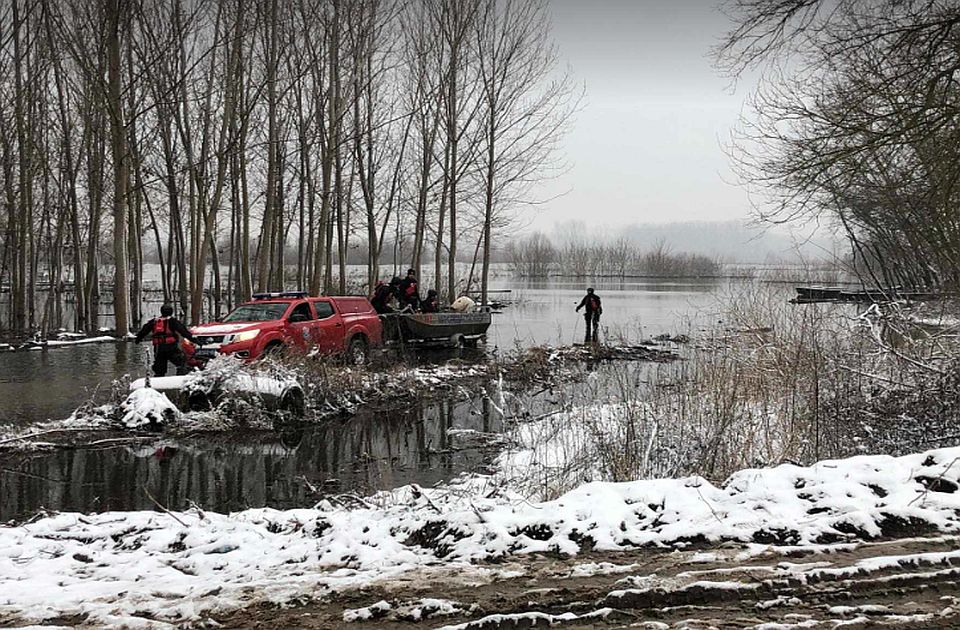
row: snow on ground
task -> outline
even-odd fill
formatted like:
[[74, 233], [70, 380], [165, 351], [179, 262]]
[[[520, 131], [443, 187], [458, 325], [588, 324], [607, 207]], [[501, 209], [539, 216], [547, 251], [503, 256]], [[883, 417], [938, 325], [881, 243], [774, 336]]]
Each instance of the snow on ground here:
[[101, 343], [108, 343], [121, 342], [126, 340], [126, 338], [119, 338], [111, 336], [100, 336], [96, 337], [92, 337], [70, 338], [44, 341], [42, 344], [49, 347], [55, 347]]
[[506, 627], [508, 623], [516, 627], [546, 627], [562, 624], [570, 624], [574, 622], [582, 622], [588, 624], [592, 622], [602, 622], [614, 612], [609, 607], [582, 615], [577, 615], [571, 612], [555, 615], [538, 612], [532, 612], [509, 614], [498, 614], [488, 615], [480, 619], [460, 624], [444, 626], [437, 630], [481, 630], [486, 627]]
[[464, 612], [464, 608], [454, 602], [445, 599], [423, 598], [412, 602], [393, 603], [382, 600], [363, 608], [346, 610], [343, 614], [343, 621], [348, 623], [376, 619], [386, 619], [392, 621], [408, 621], [415, 622], [436, 617], [453, 615]]
[[578, 553], [583, 544], [602, 550], [618, 550], [647, 545], [685, 546], [692, 542], [729, 540], [749, 543], [811, 545], [935, 530], [954, 534], [960, 527], [960, 447], [901, 457], [863, 456], [802, 467], [790, 465], [740, 471], [719, 488], [698, 477], [612, 483], [590, 482], [550, 502], [531, 503], [508, 489], [499, 488], [492, 478], [466, 477], [443, 488], [427, 489], [411, 486], [369, 497], [365, 508], [348, 510], [321, 504], [312, 509], [287, 510], [255, 509], [229, 515], [189, 511], [51, 515], [25, 524], [0, 528], [0, 617], [33, 623], [71, 615], [87, 615], [92, 623], [136, 623], [146, 616], [171, 622], [202, 621], [210, 611], [234, 608], [260, 600], [286, 603], [300, 596], [392, 579], [414, 569], [444, 563], [470, 571], [472, 562], [534, 552]]
[[141, 388], [132, 391], [120, 407], [123, 414], [121, 422], [127, 429], [136, 429], [150, 427], [156, 428], [175, 421], [180, 418], [180, 410], [162, 393], [152, 388]]

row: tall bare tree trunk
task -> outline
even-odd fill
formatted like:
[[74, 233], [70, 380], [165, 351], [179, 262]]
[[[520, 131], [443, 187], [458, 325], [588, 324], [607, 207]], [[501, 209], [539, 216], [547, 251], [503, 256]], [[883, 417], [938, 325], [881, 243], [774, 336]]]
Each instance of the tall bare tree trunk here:
[[130, 328], [128, 312], [129, 306], [129, 263], [127, 247], [128, 216], [127, 199], [128, 177], [128, 158], [121, 97], [121, 72], [120, 35], [122, 0], [104, 0], [106, 23], [106, 43], [108, 62], [108, 87], [107, 102], [110, 119], [111, 152], [113, 161], [114, 278], [113, 295], [114, 315], [118, 334], [127, 333]]
[[276, 229], [275, 222], [279, 220], [276, 216], [277, 198], [279, 187], [277, 172], [278, 167], [279, 135], [277, 80], [278, 62], [278, 5], [277, 0], [270, 0], [264, 26], [265, 32], [264, 41], [268, 103], [267, 124], [268, 131], [267, 146], [268, 151], [264, 209], [261, 233], [261, 241], [258, 262], [258, 274], [257, 287], [259, 291], [268, 291], [271, 277], [273, 258], [277, 245], [275, 237]]

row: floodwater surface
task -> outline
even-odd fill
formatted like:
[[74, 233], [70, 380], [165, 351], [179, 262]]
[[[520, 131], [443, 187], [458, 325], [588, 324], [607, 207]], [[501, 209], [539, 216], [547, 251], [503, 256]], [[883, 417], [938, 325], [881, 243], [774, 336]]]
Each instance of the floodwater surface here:
[[[76, 408], [110, 387], [112, 381], [126, 374], [139, 378], [149, 370], [151, 348], [148, 344], [118, 343], [84, 345], [0, 354], [0, 426], [20, 427], [68, 417]], [[715, 291], [726, 282], [708, 279], [685, 281], [641, 280], [600, 282], [594, 285], [603, 302], [602, 333], [609, 340], [624, 338], [636, 340], [660, 334], [689, 333], [689, 327], [704, 317], [714, 302]], [[584, 282], [559, 280], [533, 281], [500, 280], [491, 284], [495, 291], [490, 298], [504, 300], [508, 305], [494, 314], [488, 335], [487, 350], [500, 352], [542, 344], [565, 345], [582, 340], [585, 328], [583, 315], [574, 311], [585, 292]]]
[[[710, 317], [717, 291], [729, 285], [729, 281], [718, 279], [667, 280], [660, 279], [601, 280], [591, 285], [602, 301], [601, 331], [608, 341], [623, 339], [636, 341], [664, 333], [672, 335], [690, 332], [690, 327], [702, 324]], [[583, 310], [577, 312], [576, 307], [585, 294], [586, 284], [582, 281], [566, 279], [491, 282], [493, 289], [507, 292], [490, 294], [491, 300], [502, 299], [508, 301], [510, 305], [494, 316], [494, 323], [488, 336], [488, 343], [502, 348], [523, 347], [538, 345], [569, 345], [583, 340], [585, 329]]]
[[79, 512], [154, 509], [159, 504], [172, 510], [188, 509], [194, 503], [202, 508], [222, 512], [267, 506], [281, 509], [314, 505], [322, 497], [349, 492], [362, 496], [415, 482], [427, 486], [455, 477], [458, 473], [482, 468], [492, 440], [503, 430], [501, 417], [489, 400], [477, 397], [427, 405], [416, 403], [385, 411], [363, 411], [346, 420], [336, 420], [317, 425], [242, 436], [215, 434], [178, 439], [148, 438], [142, 441], [20, 454], [0, 460], [0, 522], [28, 517], [41, 509]]
[[[103, 441], [97, 444], [26, 453], [11, 453], [0, 457], [0, 521], [27, 518], [41, 509], [87, 512], [91, 511], [188, 508], [193, 502], [202, 508], [222, 512], [265, 506], [284, 508], [309, 506], [325, 496], [348, 492], [361, 496], [415, 482], [429, 486], [470, 471], [484, 470], [496, 452], [503, 423], [496, 406], [483, 396], [460, 393], [431, 404], [416, 402], [385, 409], [365, 410], [348, 419], [273, 432], [198, 435], [172, 439], [164, 436]], [[113, 381], [127, 375], [142, 376], [149, 367], [151, 347], [147, 344], [109, 343], [0, 354], [0, 428], [20, 429], [67, 417], [81, 404], [95, 398], [105, 399]], [[602, 337], [614, 343], [622, 339], [636, 341], [660, 334], [689, 334], [692, 327], [707, 320], [720, 282], [642, 282], [597, 283], [594, 287], [603, 300]], [[500, 282], [493, 297], [507, 303], [494, 317], [485, 350], [489, 354], [542, 344], [567, 345], [583, 338], [583, 315], [574, 311], [586, 288], [575, 282]]]

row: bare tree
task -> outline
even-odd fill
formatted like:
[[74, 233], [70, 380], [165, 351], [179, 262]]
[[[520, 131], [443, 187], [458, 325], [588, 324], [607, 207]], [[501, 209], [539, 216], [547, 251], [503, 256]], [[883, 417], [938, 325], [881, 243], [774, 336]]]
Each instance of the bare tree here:
[[432, 256], [436, 286], [452, 296], [463, 286], [458, 264], [469, 262], [468, 287], [480, 265], [485, 286], [496, 233], [512, 224], [532, 182], [551, 170], [552, 140], [563, 129], [564, 94], [551, 74], [545, 5], [493, 0], [401, 2], [394, 0], [223, 0], [100, 0], [92, 5], [35, 0], [7, 0], [0, 9], [0, 121], [0, 283], [10, 288], [9, 326], [19, 332], [61, 326], [72, 293], [76, 328], [90, 331], [101, 326], [101, 292], [112, 290], [114, 322], [120, 332], [139, 321], [146, 300], [174, 300], [193, 323], [217, 314], [259, 289], [287, 287], [295, 251], [297, 288], [330, 292], [348, 291], [348, 263], [366, 263], [366, 284], [374, 284], [384, 261], [397, 267], [409, 260], [417, 270]]
[[113, 165], [113, 211], [114, 267], [113, 304], [116, 330], [120, 333], [129, 331], [129, 253], [127, 248], [128, 234], [128, 210], [127, 201], [129, 170], [129, 157], [127, 149], [123, 102], [121, 97], [122, 85], [122, 75], [120, 46], [121, 28], [127, 17], [124, 10], [126, 3], [121, 0], [104, 0], [108, 78], [108, 85], [106, 102], [110, 120], [111, 154]]
[[955, 75], [960, 66], [960, 6], [938, 0], [853, 0], [837, 4], [814, 0], [738, 0], [729, 4], [735, 27], [717, 53], [721, 65], [735, 74], [752, 67], [770, 68], [754, 101], [754, 116], [747, 121], [733, 148], [744, 181], [764, 193], [765, 203], [758, 208], [760, 218], [771, 221], [826, 218], [836, 221], [848, 234], [855, 257], [874, 283], [960, 287], [960, 219], [955, 212], [960, 166], [955, 149], [960, 131], [960, 110]]
[[572, 86], [567, 75], [555, 76], [557, 53], [549, 38], [547, 6], [545, 2], [529, 0], [486, 0], [481, 15], [476, 22], [476, 55], [482, 87], [481, 108], [483, 157], [481, 175], [483, 191], [481, 302], [486, 304], [493, 231], [497, 220], [502, 227], [509, 224], [508, 212], [529, 199], [530, 188], [538, 179], [549, 176], [557, 166], [551, 159], [556, 153], [566, 125], [576, 106]]

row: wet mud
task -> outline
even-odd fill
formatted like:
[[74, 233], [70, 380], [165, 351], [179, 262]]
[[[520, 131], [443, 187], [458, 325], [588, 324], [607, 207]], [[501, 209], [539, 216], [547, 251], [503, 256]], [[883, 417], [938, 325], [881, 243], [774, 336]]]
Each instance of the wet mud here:
[[471, 567], [424, 568], [416, 574], [350, 591], [320, 594], [293, 607], [256, 606], [213, 618], [225, 628], [353, 628], [357, 629], [452, 628], [459, 630], [490, 630], [549, 627], [594, 628], [706, 629], [711, 628], [870, 628], [875, 627], [960, 628], [960, 572], [953, 552], [959, 541], [954, 536], [857, 543], [810, 548], [718, 546], [712, 549], [682, 550], [674, 549], [587, 553], [575, 558], [517, 557], [496, 564]]

